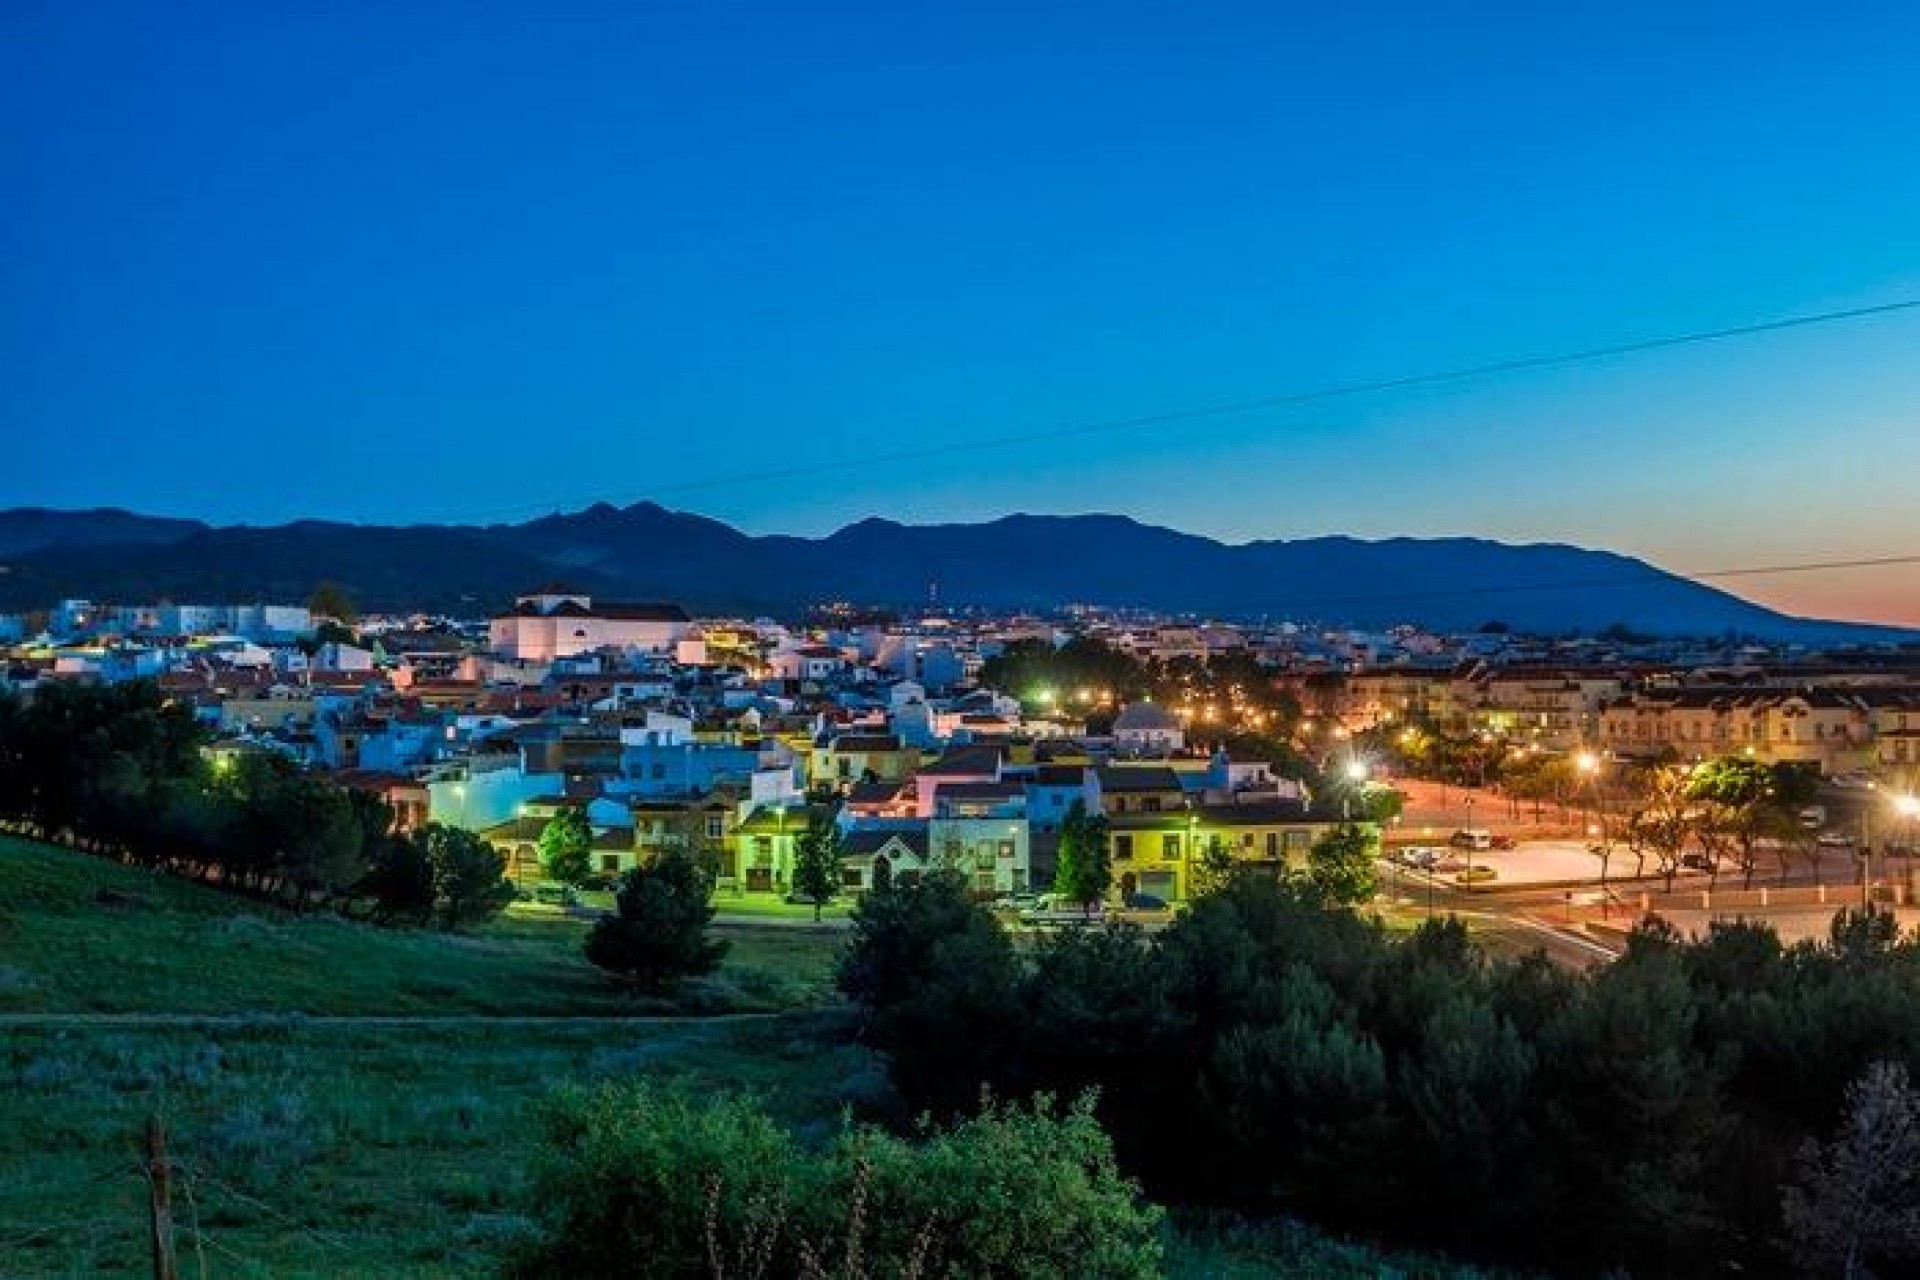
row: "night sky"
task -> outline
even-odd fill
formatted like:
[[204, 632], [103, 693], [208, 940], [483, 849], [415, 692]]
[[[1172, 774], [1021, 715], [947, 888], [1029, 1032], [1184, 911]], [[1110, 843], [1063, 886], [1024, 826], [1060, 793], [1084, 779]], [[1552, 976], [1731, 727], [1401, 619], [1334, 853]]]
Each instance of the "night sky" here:
[[[1920, 312], [1435, 388], [781, 478], [758, 473], [1920, 296], [1920, 5], [1904, 4], [746, 4], [120, 4], [11, 0], [0, 19], [0, 505], [120, 506], [222, 521], [504, 519], [648, 495], [758, 531], [822, 532], [873, 513], [917, 521], [1106, 509], [1225, 538], [1462, 533], [1612, 547], [1682, 570], [1920, 552]], [[1795, 612], [1920, 622], [1920, 565], [1725, 583]]]

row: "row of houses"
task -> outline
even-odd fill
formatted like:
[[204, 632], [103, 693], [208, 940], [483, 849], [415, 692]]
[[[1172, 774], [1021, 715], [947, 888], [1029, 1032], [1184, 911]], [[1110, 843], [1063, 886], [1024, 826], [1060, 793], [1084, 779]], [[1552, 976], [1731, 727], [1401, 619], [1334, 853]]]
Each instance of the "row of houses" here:
[[1404, 667], [1361, 671], [1320, 683], [1302, 697], [1304, 704], [1353, 731], [1413, 723], [1460, 735], [1482, 734], [1557, 752], [1597, 747], [1623, 756], [1646, 756], [1672, 751], [1686, 756], [1744, 752], [1769, 761], [1810, 763], [1830, 774], [1920, 764], [1920, 675], [1898, 665], [1879, 670], [1850, 667], [1765, 669], [1515, 668], [1473, 663], [1437, 668]]
[[707, 789], [641, 795], [611, 785], [593, 793], [542, 795], [523, 802], [513, 818], [478, 829], [505, 854], [516, 879], [539, 881], [538, 841], [549, 820], [566, 804], [583, 807], [595, 834], [593, 865], [599, 874], [615, 875], [668, 850], [693, 851], [714, 868], [719, 894], [790, 894], [801, 837], [817, 822], [832, 822], [841, 829], [843, 889], [856, 895], [899, 875], [918, 875], [936, 866], [959, 869], [982, 898], [1021, 893], [1049, 884], [1061, 822], [1076, 803], [1106, 819], [1116, 898], [1147, 894], [1172, 903], [1187, 898], [1201, 869], [1220, 855], [1275, 872], [1301, 865], [1309, 848], [1337, 818], [1316, 811], [1301, 787], [1274, 779], [1263, 766], [1236, 765], [1224, 755], [1159, 763], [1039, 760], [996, 746], [965, 746], [940, 754], [901, 778], [864, 780], [838, 792], [743, 787], [738, 778], [717, 782]]

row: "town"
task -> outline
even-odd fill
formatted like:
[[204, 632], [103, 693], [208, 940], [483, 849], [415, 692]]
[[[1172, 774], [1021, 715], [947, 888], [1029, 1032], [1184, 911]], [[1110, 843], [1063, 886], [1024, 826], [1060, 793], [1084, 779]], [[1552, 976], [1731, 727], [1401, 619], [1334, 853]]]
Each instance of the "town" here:
[[841, 4], [159, 4], [22, 0], [0, 39], [0, 228], [0, 1277], [649, 1280], [1887, 1280], [1920, 1274], [1920, 176], [1920, 6]]
[[[1077, 605], [1049, 617], [930, 611], [899, 617], [834, 604], [792, 621], [693, 618], [676, 604], [603, 602], [558, 582], [535, 586], [488, 618], [360, 617], [343, 591], [323, 586], [306, 604], [126, 605], [67, 600], [43, 616], [0, 619], [11, 639], [3, 685], [27, 697], [48, 683], [148, 680], [206, 728], [213, 758], [269, 753], [388, 804], [401, 831], [432, 821], [473, 832], [501, 852], [510, 878], [528, 894], [599, 888], [670, 849], [698, 855], [722, 912], [852, 899], [893, 877], [957, 868], [979, 897], [1029, 917], [1067, 901], [1054, 884], [1062, 826], [1076, 809], [1098, 820], [1108, 874], [1085, 904], [1150, 919], [1186, 901], [1221, 860], [1274, 874], [1305, 871], [1310, 851], [1345, 825], [1364, 826], [1396, 892], [1467, 891], [1544, 929], [1596, 916], [1599, 935], [1577, 934], [1597, 954], [1654, 887], [1665, 905], [1711, 918], [1714, 899], [1674, 895], [1737, 868], [1728, 847], [1710, 833], [1653, 869], [1623, 850], [1656, 796], [1630, 780], [1667, 761], [1693, 766], [1724, 757], [1791, 769], [1805, 781], [1792, 823], [1754, 838], [1724, 913], [1752, 915], [1755, 845], [1782, 868], [1769, 905], [1818, 907], [1855, 880], [1895, 908], [1913, 899], [1914, 783], [1920, 768], [1920, 648], [1893, 644], [1828, 651], [1726, 638], [1706, 642], [1638, 637], [1619, 628], [1594, 637], [1528, 638], [1495, 623], [1466, 635], [1338, 630], [1165, 618]], [[576, 813], [591, 843], [583, 864], [558, 885], [539, 852], [549, 826]], [[808, 832], [826, 822], [837, 834], [831, 894], [803, 892], [795, 866]]]

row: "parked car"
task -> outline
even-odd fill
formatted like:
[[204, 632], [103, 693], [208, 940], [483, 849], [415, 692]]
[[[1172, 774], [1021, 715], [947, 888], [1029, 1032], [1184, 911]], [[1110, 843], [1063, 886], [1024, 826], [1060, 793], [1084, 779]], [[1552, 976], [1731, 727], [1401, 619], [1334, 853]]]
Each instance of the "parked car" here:
[[1483, 829], [1461, 829], [1454, 832], [1450, 839], [1450, 844], [1456, 848], [1479, 850], [1487, 850], [1493, 848], [1493, 839], [1491, 833]]
[[1491, 837], [1491, 848], [1497, 850], [1512, 850], [1516, 848], [1516, 840], [1510, 835], [1498, 834]]
[[1105, 916], [1105, 905], [1097, 902], [1085, 905], [1071, 902], [1055, 895], [1043, 895], [1029, 908], [1021, 913], [1021, 921], [1028, 925], [1074, 925], [1100, 922]]
[[1680, 861], [1682, 867], [1695, 870], [1710, 871], [1714, 869], [1714, 861], [1707, 855], [1696, 851], [1683, 855]]
[[1167, 901], [1155, 895], [1135, 892], [1124, 897], [1124, 906], [1130, 910], [1149, 911], [1164, 911], [1168, 905]]
[[1827, 831], [1821, 833], [1816, 840], [1818, 847], [1838, 849], [1851, 848], [1854, 843], [1854, 839], [1850, 834], [1839, 831]]

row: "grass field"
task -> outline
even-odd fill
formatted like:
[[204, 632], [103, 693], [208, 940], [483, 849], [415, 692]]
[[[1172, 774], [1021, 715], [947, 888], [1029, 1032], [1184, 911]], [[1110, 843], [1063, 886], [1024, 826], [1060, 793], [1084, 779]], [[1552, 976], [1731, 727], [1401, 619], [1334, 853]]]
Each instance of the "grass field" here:
[[469, 1276], [485, 1273], [524, 1211], [523, 1171], [535, 1137], [530, 1117], [537, 1101], [559, 1082], [643, 1074], [686, 1078], [702, 1088], [747, 1088], [766, 1097], [773, 1112], [803, 1131], [830, 1123], [844, 1108], [887, 1097], [885, 1074], [845, 1035], [843, 1014], [824, 1013], [670, 1023], [611, 1021], [543, 1026], [344, 1027], [265, 1017], [238, 1026], [0, 1030], [0, 1276], [142, 1274], [146, 1266], [145, 1187], [136, 1158], [147, 1115], [164, 1116], [182, 1175], [176, 1201], [184, 1275], [233, 1276]]
[[[325, 918], [295, 919], [244, 899], [46, 846], [0, 838], [0, 1278], [148, 1274], [149, 1261], [140, 1139], [149, 1115], [163, 1117], [178, 1178], [175, 1208], [184, 1277], [396, 1277], [437, 1280], [488, 1275], [527, 1216], [526, 1177], [539, 1101], [559, 1084], [645, 1075], [755, 1093], [804, 1139], [830, 1135], [844, 1114], [898, 1116], [883, 1064], [852, 1040], [850, 1014], [831, 1007], [831, 969], [846, 932], [780, 925], [726, 927], [734, 948], [722, 973], [693, 994], [698, 1008], [784, 1011], [745, 1017], [624, 1017], [635, 1004], [578, 956], [584, 925], [553, 912], [515, 914], [470, 937], [392, 930]], [[1401, 1261], [1296, 1229], [1195, 1225], [1168, 1232], [1167, 1274], [1186, 1280], [1256, 1277], [1468, 1276], [1441, 1264]], [[125, 1015], [108, 1026], [83, 1015]]]
[[[471, 935], [383, 928], [326, 916], [299, 917], [221, 891], [48, 846], [0, 836], [0, 1012], [83, 1012], [598, 1015], [654, 1011], [584, 961], [580, 950], [587, 926], [550, 908], [519, 907]], [[728, 925], [715, 929], [733, 945], [719, 975], [690, 987], [685, 1001], [697, 1011], [756, 1011], [816, 1005], [830, 997], [832, 968], [844, 931]]]

